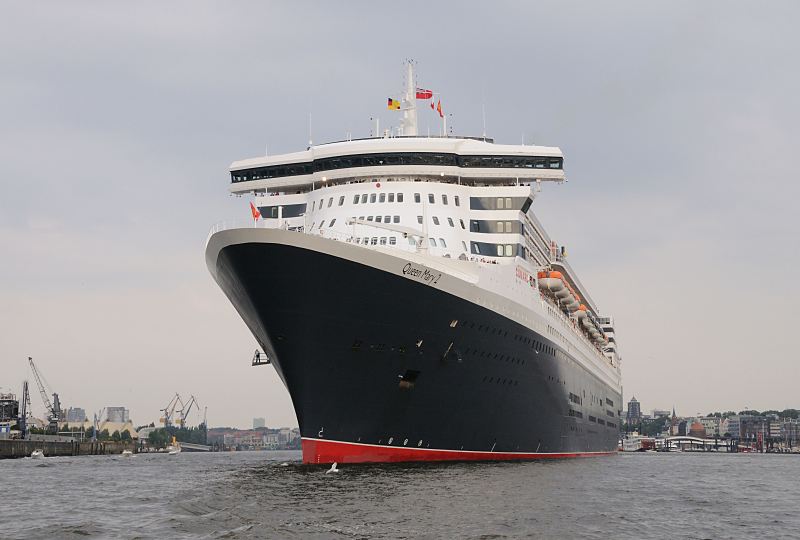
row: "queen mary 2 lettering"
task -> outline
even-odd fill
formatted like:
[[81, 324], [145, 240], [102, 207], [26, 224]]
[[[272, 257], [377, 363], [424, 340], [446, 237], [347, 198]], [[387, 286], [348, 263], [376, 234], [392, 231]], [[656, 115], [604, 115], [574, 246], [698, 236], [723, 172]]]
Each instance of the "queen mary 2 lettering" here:
[[254, 222], [244, 227], [215, 226], [206, 245], [206, 265], [271, 362], [289, 392], [301, 430], [304, 463], [333, 463], [454, 460], [513, 460], [604, 455], [617, 450], [621, 410], [621, 371], [612, 318], [602, 313], [568, 262], [564, 249], [549, 236], [535, 216], [543, 184], [565, 181], [563, 155], [557, 147], [498, 144], [486, 137], [418, 136], [417, 113], [439, 115], [429, 105], [436, 92], [418, 93], [412, 64], [408, 64], [404, 91], [389, 106], [403, 116], [400, 130], [377, 137], [316, 145], [295, 153], [236, 161], [231, 167], [231, 192], [252, 201]]

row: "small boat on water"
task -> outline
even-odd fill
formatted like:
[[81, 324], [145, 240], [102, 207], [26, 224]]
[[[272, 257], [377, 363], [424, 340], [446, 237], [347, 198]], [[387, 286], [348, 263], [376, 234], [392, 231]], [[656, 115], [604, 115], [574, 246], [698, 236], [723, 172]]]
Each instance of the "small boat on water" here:
[[129, 450], [125, 449], [127, 450], [123, 450], [121, 454], [123, 458], [124, 457], [131, 457], [133, 456], [133, 452]]
[[181, 451], [181, 447], [179, 442], [177, 442], [175, 437], [173, 435], [171, 444], [166, 448], [166, 449], [169, 455], [176, 455], [180, 453]]
[[41, 459], [45, 457], [44, 452], [40, 449], [35, 449], [31, 454], [30, 458], [35, 459]]

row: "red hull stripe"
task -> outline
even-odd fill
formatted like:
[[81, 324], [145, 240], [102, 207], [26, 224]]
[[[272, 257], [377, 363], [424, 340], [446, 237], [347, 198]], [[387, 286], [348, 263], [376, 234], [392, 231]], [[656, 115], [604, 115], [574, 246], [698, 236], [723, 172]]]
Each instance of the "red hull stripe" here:
[[309, 464], [350, 463], [375, 463], [429, 461], [495, 461], [585, 457], [617, 454], [617, 451], [601, 452], [558, 453], [498, 452], [482, 451], [467, 451], [387, 446], [326, 440], [310, 438], [302, 438], [303, 463]]

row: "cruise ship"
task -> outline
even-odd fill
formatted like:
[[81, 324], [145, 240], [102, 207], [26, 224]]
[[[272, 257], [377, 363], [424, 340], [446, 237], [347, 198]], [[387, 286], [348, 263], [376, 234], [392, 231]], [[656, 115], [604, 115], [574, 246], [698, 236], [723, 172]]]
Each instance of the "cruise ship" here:
[[361, 139], [312, 145], [299, 152], [240, 160], [230, 166], [230, 191], [248, 201], [253, 219], [241, 224], [221, 223], [213, 227], [206, 243], [206, 262], [211, 275], [235, 307], [289, 392], [300, 428], [304, 464], [464, 460], [519, 460], [607, 455], [616, 452], [621, 418], [621, 363], [611, 316], [602, 313], [568, 262], [564, 248], [550, 237], [535, 215], [544, 184], [565, 181], [563, 153], [557, 147], [499, 144], [486, 137], [418, 134], [418, 115], [431, 113], [433, 92], [417, 88], [413, 64], [408, 62], [401, 97], [388, 103], [402, 118], [399, 127]]

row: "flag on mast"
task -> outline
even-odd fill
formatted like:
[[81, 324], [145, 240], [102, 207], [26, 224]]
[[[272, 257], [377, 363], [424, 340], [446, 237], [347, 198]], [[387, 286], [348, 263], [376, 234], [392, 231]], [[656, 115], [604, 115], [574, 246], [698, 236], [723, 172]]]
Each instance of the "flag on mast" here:
[[400, 110], [401, 106], [401, 102], [392, 98], [388, 98], [387, 108], [390, 110]]
[[437, 106], [436, 109], [442, 119], [444, 117], [441, 104], [441, 100], [438, 100]]
[[420, 88], [416, 88], [416, 99], [423, 100], [432, 99], [433, 95], [433, 91]]
[[258, 220], [261, 216], [260, 212], [255, 206], [251, 200], [250, 205], [252, 216], [254, 220]]

